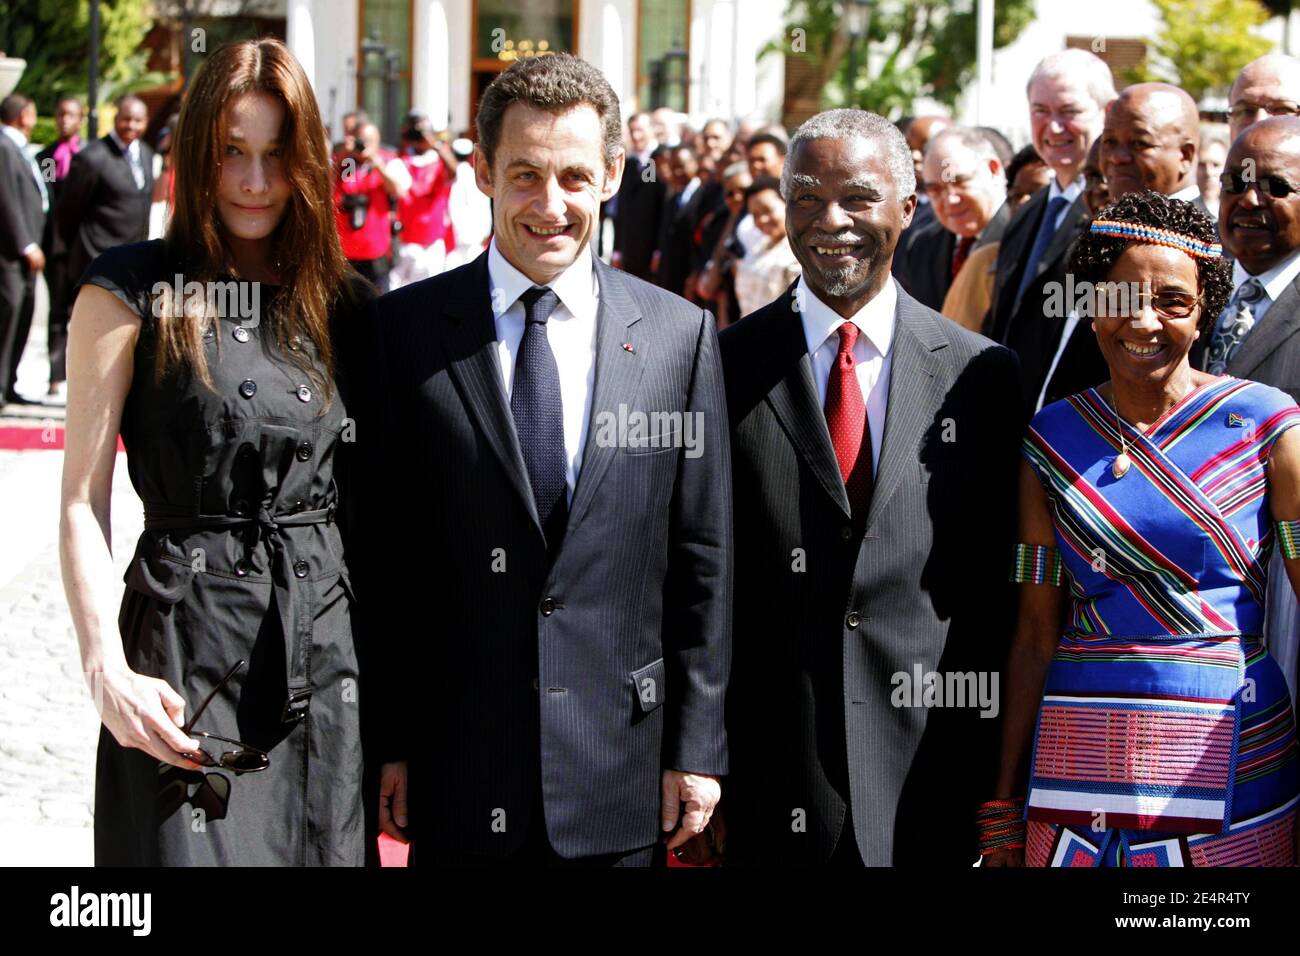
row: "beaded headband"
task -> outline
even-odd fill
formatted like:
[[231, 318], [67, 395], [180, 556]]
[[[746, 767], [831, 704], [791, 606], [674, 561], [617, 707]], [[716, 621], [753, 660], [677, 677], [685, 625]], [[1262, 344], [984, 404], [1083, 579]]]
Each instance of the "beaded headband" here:
[[1091, 233], [1128, 239], [1134, 241], [1160, 245], [1181, 250], [1192, 256], [1200, 258], [1222, 258], [1222, 248], [1220, 244], [1202, 241], [1170, 230], [1140, 224], [1108, 220], [1094, 220], [1090, 228]]

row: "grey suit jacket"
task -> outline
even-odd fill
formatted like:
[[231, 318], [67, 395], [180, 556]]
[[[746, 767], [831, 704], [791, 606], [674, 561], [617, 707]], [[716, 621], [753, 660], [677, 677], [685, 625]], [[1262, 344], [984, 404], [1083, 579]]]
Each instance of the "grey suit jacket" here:
[[[649, 846], [659, 838], [660, 775], [664, 768], [721, 775], [728, 770], [723, 708], [730, 654], [732, 545], [728, 441], [714, 318], [666, 291], [595, 261], [599, 286], [595, 375], [588, 434], [562, 545], [550, 560], [499, 369], [486, 251], [466, 266], [395, 291], [378, 300], [372, 319], [373, 352], [367, 390], [384, 399], [357, 412], [357, 439], [375, 441], [357, 457], [372, 464], [357, 505], [364, 540], [353, 568], [366, 615], [360, 639], [369, 688], [372, 759], [410, 758], [411, 817], [416, 843], [429, 851], [504, 856], [518, 848], [534, 819], [544, 825], [552, 847], [564, 857], [593, 856]], [[637, 414], [670, 413], [647, 426], [657, 441], [635, 446], [616, 424]]]
[[723, 789], [732, 858], [741, 863], [824, 864], [840, 839], [851, 840], [866, 864], [970, 865], [976, 857], [974, 813], [991, 792], [998, 763], [998, 721], [967, 700], [965, 706], [919, 707], [910, 689], [928, 673], [1001, 675], [1014, 619], [1014, 594], [1007, 575], [1016, 523], [1018, 449], [1026, 422], [1012, 353], [936, 314], [899, 289], [886, 421], [874, 490], [865, 523], [851, 514], [816, 387], [795, 297], [796, 282], [784, 296], [723, 331], [721, 341], [732, 435], [736, 544], [736, 639], [727, 713], [733, 772]]
[[[1241, 343], [1228, 363], [1227, 374], [1239, 378], [1257, 381], [1281, 389], [1300, 402], [1300, 320], [1300, 276], [1297, 276], [1265, 313], [1263, 320], [1256, 325]], [[1204, 359], [1203, 350], [1197, 351], [1198, 367], [1203, 367]], [[1201, 338], [1208, 338], [1208, 329]]]

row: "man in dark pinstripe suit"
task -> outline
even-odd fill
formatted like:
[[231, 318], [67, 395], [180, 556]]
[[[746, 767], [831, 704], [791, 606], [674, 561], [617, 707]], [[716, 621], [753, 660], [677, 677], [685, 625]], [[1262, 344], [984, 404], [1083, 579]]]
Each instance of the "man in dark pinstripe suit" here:
[[[730, 652], [731, 549], [730, 470], [721, 374], [713, 317], [682, 299], [601, 263], [589, 249], [600, 205], [618, 189], [623, 163], [618, 102], [600, 71], [576, 58], [558, 55], [520, 60], [492, 82], [478, 108], [477, 184], [494, 202], [494, 239], [473, 263], [384, 296], [374, 315], [376, 379], [385, 391], [383, 451], [358, 450], [376, 467], [360, 508], [367, 539], [360, 591], [370, 593], [369, 700], [380, 699], [370, 751], [383, 763], [379, 824], [395, 837], [412, 839], [418, 860], [437, 864], [644, 865], [703, 830], [717, 801], [727, 762], [723, 707]], [[405, 516], [399, 528], [386, 520], [395, 502]]]
[[997, 762], [998, 681], [1015, 619], [1008, 569], [1015, 526], [1017, 451], [1026, 419], [1013, 354], [916, 302], [889, 276], [894, 247], [915, 212], [915, 179], [907, 142], [886, 119], [857, 110], [833, 110], [810, 119], [794, 134], [783, 178], [788, 237], [804, 272], [782, 297], [722, 332], [721, 345], [732, 433], [736, 542], [736, 644], [728, 702], [732, 771], [723, 805], [728, 859], [735, 863], [969, 865], [976, 859], [975, 814], [980, 801], [991, 799]]

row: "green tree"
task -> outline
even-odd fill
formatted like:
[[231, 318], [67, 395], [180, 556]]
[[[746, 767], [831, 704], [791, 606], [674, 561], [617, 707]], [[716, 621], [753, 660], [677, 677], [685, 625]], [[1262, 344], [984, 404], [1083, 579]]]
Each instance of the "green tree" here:
[[1254, 59], [1273, 49], [1270, 41], [1252, 34], [1250, 28], [1267, 22], [1271, 13], [1257, 0], [1153, 0], [1162, 21], [1161, 31], [1151, 45], [1155, 59], [1129, 72], [1129, 78], [1135, 81], [1161, 80], [1179, 85], [1199, 102], [1208, 93], [1225, 94], [1241, 68]]
[[[869, 20], [863, 37], [856, 41], [855, 57], [849, 56], [852, 43], [845, 3], [838, 0], [792, 0], [786, 15], [785, 35], [780, 42], [770, 44], [766, 50], [807, 57], [814, 66], [797, 89], [790, 90], [794, 98], [817, 99], [823, 107], [854, 105], [886, 115], [911, 110], [914, 100], [925, 95], [952, 106], [974, 76], [976, 51], [976, 0], [880, 0], [869, 5]], [[999, 49], [1013, 42], [1034, 18], [1034, 0], [996, 0], [994, 15], [994, 46]]]
[[[0, 0], [0, 50], [28, 61], [18, 89], [35, 99], [39, 113], [49, 114], [59, 96], [66, 94], [87, 95], [88, 79], [89, 0], [38, 3], [33, 0]], [[150, 0], [100, 0], [99, 102], [104, 102], [124, 92], [162, 82], [166, 77], [146, 70], [147, 53], [141, 42], [153, 25]]]

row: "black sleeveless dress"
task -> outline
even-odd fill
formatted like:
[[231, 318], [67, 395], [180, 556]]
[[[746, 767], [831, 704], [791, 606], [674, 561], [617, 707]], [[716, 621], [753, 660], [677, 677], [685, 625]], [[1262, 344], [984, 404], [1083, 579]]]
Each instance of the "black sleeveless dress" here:
[[[154, 284], [171, 283], [184, 269], [168, 261], [162, 240], [119, 246], [96, 259], [80, 280], [112, 292], [143, 319], [121, 425], [130, 478], [145, 507], [146, 525], [127, 572], [119, 623], [128, 665], [139, 673], [164, 679], [187, 700], [186, 719], [239, 660], [247, 661], [206, 709], [193, 729], [240, 741], [270, 753], [267, 770], [239, 774], [220, 767], [187, 772], [120, 744], [101, 726], [95, 793], [95, 857], [97, 865], [362, 865], [364, 852], [358, 669], [352, 629], [353, 597], [344, 559], [337, 474], [345, 471], [351, 427], [343, 387], [329, 401], [278, 349], [268, 324], [276, 287], [260, 285], [260, 319], [242, 320], [233, 296], [204, 335], [212, 389], [184, 370], [155, 383]], [[347, 328], [360, 319], [361, 301], [336, 310], [334, 328]], [[208, 752], [217, 757], [234, 746], [200, 738]], [[312, 343], [294, 340], [289, 345], [317, 361]]]

